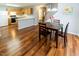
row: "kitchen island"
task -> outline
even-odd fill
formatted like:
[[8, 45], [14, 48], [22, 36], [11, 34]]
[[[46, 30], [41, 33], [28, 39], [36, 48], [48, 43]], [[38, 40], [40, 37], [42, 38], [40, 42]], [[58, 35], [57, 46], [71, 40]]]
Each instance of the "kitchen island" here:
[[26, 18], [21, 18], [17, 19], [18, 21], [18, 29], [21, 29], [32, 26], [37, 24], [36, 19], [33, 17], [28, 18], [24, 17]]

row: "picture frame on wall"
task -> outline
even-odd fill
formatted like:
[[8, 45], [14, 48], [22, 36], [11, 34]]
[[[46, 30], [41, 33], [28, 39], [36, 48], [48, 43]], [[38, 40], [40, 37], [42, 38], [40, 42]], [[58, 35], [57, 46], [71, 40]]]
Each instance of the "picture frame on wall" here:
[[73, 13], [73, 7], [69, 6], [64, 6], [64, 14], [69, 15]]

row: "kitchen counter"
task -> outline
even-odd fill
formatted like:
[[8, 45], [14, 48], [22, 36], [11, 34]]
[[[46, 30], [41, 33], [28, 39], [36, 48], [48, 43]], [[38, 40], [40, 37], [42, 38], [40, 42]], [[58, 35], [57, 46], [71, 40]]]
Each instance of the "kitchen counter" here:
[[31, 18], [25, 17], [21, 17], [23, 18], [17, 18], [16, 20], [20, 21], [32, 19], [36, 19], [33, 17], [29, 17]]
[[21, 29], [32, 26], [36, 24], [36, 21], [34, 17], [23, 17], [25, 18], [20, 18], [16, 19], [18, 22], [18, 29]]

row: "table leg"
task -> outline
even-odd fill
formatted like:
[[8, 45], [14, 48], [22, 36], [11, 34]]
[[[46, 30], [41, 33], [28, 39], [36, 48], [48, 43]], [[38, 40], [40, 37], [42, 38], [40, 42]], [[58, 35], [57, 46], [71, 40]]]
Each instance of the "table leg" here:
[[56, 44], [56, 48], [58, 48], [58, 31], [56, 31], [55, 36]]

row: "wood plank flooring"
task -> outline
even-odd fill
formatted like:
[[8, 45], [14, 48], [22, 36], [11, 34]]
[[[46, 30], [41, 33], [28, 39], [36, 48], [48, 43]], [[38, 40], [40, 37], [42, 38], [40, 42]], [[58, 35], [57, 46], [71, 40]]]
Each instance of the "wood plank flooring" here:
[[67, 46], [65, 49], [63, 46], [63, 39], [61, 38], [59, 38], [58, 46], [60, 47], [56, 48], [55, 47], [55, 40], [54, 42], [53, 37], [52, 35], [52, 41], [51, 39], [50, 43], [51, 41], [50, 48], [47, 48], [50, 46], [46, 46], [45, 40], [43, 36], [41, 41], [39, 41], [39, 39], [38, 35], [39, 37], [38, 32], [39, 34], [38, 30], [38, 26], [32, 26], [24, 29], [18, 30], [18, 27], [15, 25], [10, 25], [12, 26], [1, 27], [0, 30], [0, 56], [75, 56], [79, 55], [79, 37], [74, 35], [68, 34], [68, 41]]

